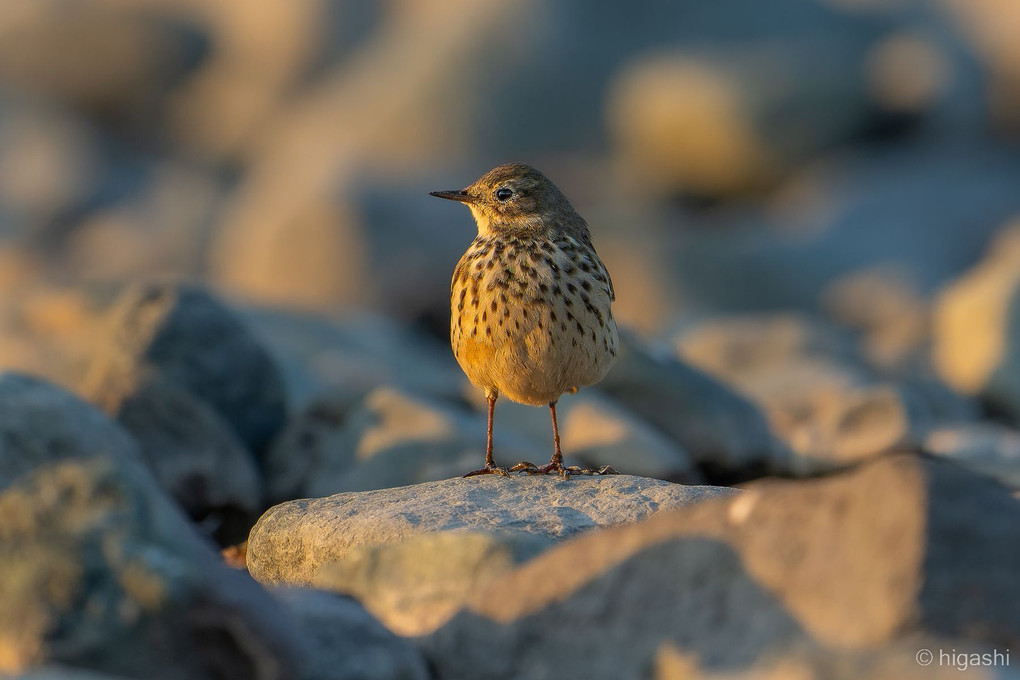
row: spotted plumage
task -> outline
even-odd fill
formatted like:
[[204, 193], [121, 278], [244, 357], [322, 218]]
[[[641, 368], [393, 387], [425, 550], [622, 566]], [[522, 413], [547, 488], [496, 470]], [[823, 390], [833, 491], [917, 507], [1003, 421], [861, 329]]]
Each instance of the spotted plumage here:
[[[457, 360], [471, 382], [485, 392], [489, 405], [489, 442], [485, 467], [476, 473], [522, 470], [530, 472], [569, 472], [562, 464], [554, 405], [562, 394], [601, 380], [615, 359], [619, 340], [610, 305], [616, 299], [610, 275], [594, 249], [588, 227], [559, 190], [538, 171], [526, 165], [514, 164], [497, 167], [465, 189], [432, 194], [468, 204], [477, 223], [478, 233], [454, 270], [451, 288], [451, 343]], [[551, 406], [554, 434], [554, 453], [549, 465], [539, 468], [529, 463], [507, 468], [496, 467], [490, 454], [493, 405], [501, 394], [518, 403]], [[486, 322], [488, 312], [502, 321], [494, 326]], [[471, 307], [464, 305], [465, 295], [471, 298]], [[483, 311], [480, 321], [477, 312], [479, 303]]]

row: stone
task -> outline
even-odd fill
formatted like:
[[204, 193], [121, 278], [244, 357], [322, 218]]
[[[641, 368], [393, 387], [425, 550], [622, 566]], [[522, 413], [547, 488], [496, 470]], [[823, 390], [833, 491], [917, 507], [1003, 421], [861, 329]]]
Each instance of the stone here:
[[772, 461], [772, 470], [785, 474], [812, 475], [851, 465], [894, 450], [919, 446], [933, 426], [967, 421], [976, 415], [973, 406], [936, 382], [912, 379], [895, 382], [884, 378], [865, 361], [847, 333], [806, 315], [791, 313], [762, 313], [715, 317], [685, 324], [673, 336], [679, 357], [712, 375], [756, 404], [767, 417], [773, 431], [789, 448], [792, 455]]
[[159, 487], [141, 459], [133, 440], [99, 411], [62, 390], [32, 378], [5, 374], [0, 380], [0, 517], [0, 672], [16, 673], [52, 662], [132, 677], [173, 678], [214, 678], [233, 673], [270, 678], [294, 677], [295, 661], [305, 652], [294, 621], [243, 573], [227, 568]]
[[203, 523], [207, 530], [219, 529], [229, 534], [233, 524], [241, 524], [247, 530], [262, 508], [262, 480], [253, 458], [232, 428], [209, 406], [159, 374], [150, 373], [138, 380], [132, 393], [122, 400], [117, 417], [117, 422], [134, 435], [144, 459], [160, 483], [192, 518]]
[[948, 648], [1012, 649], [1020, 638], [1020, 598], [1015, 597], [1015, 570], [1020, 567], [1020, 502], [996, 482], [949, 463], [908, 455], [892, 455], [831, 478], [797, 481], [766, 481], [750, 484], [741, 494], [658, 514], [640, 523], [593, 532], [553, 548], [479, 589], [464, 609], [433, 634], [416, 640], [441, 678], [556, 677], [614, 678], [643, 676], [666, 654], [694, 666], [686, 677], [760, 670], [804, 652], [833, 662], [850, 652], [864, 655], [935, 639]]
[[556, 543], [555, 538], [516, 531], [492, 531], [481, 529], [439, 531], [415, 535], [395, 543], [370, 544], [351, 548], [340, 560], [323, 564], [314, 577], [315, 588], [346, 594], [357, 599], [391, 631], [407, 638], [431, 633], [444, 624], [485, 584], [506, 574], [516, 566], [536, 556]]
[[[353, 409], [346, 399], [347, 393], [327, 392], [294, 418], [270, 449], [265, 459], [265, 472], [270, 500], [277, 502], [304, 497], [319, 497], [343, 491], [364, 491], [444, 479], [476, 469], [483, 464], [486, 442], [485, 417], [453, 404], [394, 387], [382, 386], [372, 391]], [[494, 446], [500, 460], [512, 465], [535, 452], [506, 427], [494, 434]]]
[[711, 487], [692, 487], [626, 475], [596, 477], [514, 476], [507, 478], [494, 475], [474, 478], [457, 478], [402, 487], [340, 494], [324, 498], [289, 501], [270, 508], [252, 529], [249, 539], [247, 558], [250, 574], [264, 584], [313, 585], [322, 566], [342, 560], [354, 549], [394, 544], [416, 537], [444, 532], [474, 532], [506, 534], [556, 541], [590, 529], [635, 521], [666, 508], [680, 506], [733, 491]]
[[1014, 423], [1020, 423], [1020, 224], [1014, 224], [1003, 231], [990, 247], [986, 258], [942, 291], [935, 302], [933, 330], [933, 359], [940, 376], [951, 386], [964, 393], [978, 396], [1012, 419]]
[[1020, 490], [1020, 431], [994, 422], [977, 422], [952, 427], [938, 428], [931, 432], [925, 440], [923, 448], [925, 452], [948, 459], [964, 467], [989, 475], [1005, 485]]
[[408, 642], [396, 636], [371, 616], [359, 603], [352, 599], [316, 590], [293, 588], [276, 588], [270, 592], [301, 624], [307, 636], [311, 651], [306, 657], [302, 677], [308, 680], [427, 680], [432, 677], [420, 652]]
[[897, 375], [905, 375], [930, 373], [930, 330], [931, 318], [930, 301], [919, 292], [914, 284], [895, 272], [879, 268], [850, 274], [833, 282], [822, 294], [822, 303], [829, 316], [842, 325], [860, 332], [861, 352], [870, 364]]
[[285, 395], [280, 374], [263, 346], [223, 304], [199, 287], [149, 284], [135, 286], [127, 290], [109, 313], [107, 332], [109, 344], [105, 353], [97, 357], [83, 388], [84, 393], [110, 413], [116, 414], [121, 404], [147, 372], [155, 372], [207, 403], [234, 429], [244, 444], [255, 453], [260, 452], [283, 426], [286, 415]]
[[785, 455], [785, 449], [773, 436], [764, 415], [748, 400], [705, 373], [671, 356], [656, 355], [636, 337], [628, 333], [621, 333], [619, 355], [616, 363], [598, 387], [624, 406], [678, 442], [702, 466], [717, 471], [742, 474], [767, 468]]
[[0, 490], [37, 468], [69, 459], [108, 458], [124, 468], [140, 468], [142, 463], [136, 443], [126, 431], [70, 393], [38, 378], [4, 371], [0, 377]]
[[283, 376], [287, 392], [287, 402], [295, 412], [300, 412], [328, 392], [332, 410], [338, 408], [341, 401], [346, 403], [345, 411], [357, 404], [364, 396], [380, 385], [390, 385], [423, 394], [454, 398], [460, 395], [464, 378], [448, 346], [394, 319], [376, 314], [352, 313], [342, 317], [309, 315], [285, 310], [242, 307], [238, 310], [243, 321], [272, 355]]

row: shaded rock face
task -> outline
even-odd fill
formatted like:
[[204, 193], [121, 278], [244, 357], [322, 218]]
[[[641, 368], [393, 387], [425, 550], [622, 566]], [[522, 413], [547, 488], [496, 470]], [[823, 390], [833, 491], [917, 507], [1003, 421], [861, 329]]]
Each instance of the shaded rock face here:
[[255, 460], [284, 423], [286, 415], [285, 393], [282, 378], [265, 349], [225, 307], [203, 290], [189, 286], [139, 285], [125, 292], [109, 313], [104, 338], [82, 388], [83, 393], [113, 416], [138, 439], [144, 455], [162, 483], [195, 518], [212, 518], [227, 541], [231, 524], [249, 522], [262, 506], [261, 480]]
[[0, 630], [3, 670], [12, 672], [47, 662], [59, 662], [131, 676], [162, 678], [224, 678], [240, 668], [250, 677], [286, 677], [301, 642], [288, 628], [285, 617], [268, 597], [243, 576], [224, 567], [161, 490], [142, 463], [133, 440], [99, 412], [57, 388], [35, 380], [7, 374], [0, 378], [4, 422], [0, 422], [0, 515], [5, 519], [0, 525]]
[[289, 593], [274, 599], [242, 572], [226, 567], [155, 481], [130, 436], [96, 409], [60, 389], [31, 378], [0, 374], [0, 571], [0, 674], [25, 672], [29, 678], [128, 677], [179, 680], [243, 678], [317, 680], [344, 678], [428, 678], [421, 655], [379, 625], [359, 604], [322, 593]]
[[233, 315], [212, 296], [199, 288], [152, 284], [130, 288], [110, 312], [108, 353], [97, 360], [85, 387], [89, 397], [114, 414], [119, 405], [146, 372], [156, 372], [212, 406], [237, 433], [241, 440], [254, 452], [260, 452], [283, 424], [286, 416], [285, 396], [281, 377], [265, 350]]
[[[812, 482], [761, 482], [739, 495], [660, 514], [638, 524], [601, 531], [555, 547], [478, 591], [463, 612], [419, 643], [443, 678], [640, 677], [665, 651], [680, 655], [696, 674], [751, 672], [805, 654], [860, 666], [903, 645], [989, 648], [1015, 646], [1020, 638], [1020, 605], [1010, 594], [1010, 574], [1020, 567], [1020, 503], [998, 484], [950, 464], [909, 456], [892, 456], [850, 473]], [[591, 640], [612, 640], [612, 646], [587, 645]], [[584, 654], [556, 653], [582, 645]]]
[[302, 625], [306, 636], [305, 641], [311, 652], [303, 658], [303, 677], [313, 680], [428, 680], [431, 676], [420, 653], [406, 642], [398, 638], [370, 615], [361, 604], [352, 599], [314, 590], [293, 588], [279, 588], [271, 591], [274, 596]]
[[735, 492], [713, 487], [692, 487], [621, 475], [597, 478], [505, 477], [460, 478], [406, 487], [287, 502], [270, 509], [251, 530], [247, 558], [249, 572], [262, 583], [312, 584], [357, 596], [392, 629], [408, 635], [427, 632], [446, 619], [477, 586], [564, 539], [585, 531], [635, 521], [664, 510]]

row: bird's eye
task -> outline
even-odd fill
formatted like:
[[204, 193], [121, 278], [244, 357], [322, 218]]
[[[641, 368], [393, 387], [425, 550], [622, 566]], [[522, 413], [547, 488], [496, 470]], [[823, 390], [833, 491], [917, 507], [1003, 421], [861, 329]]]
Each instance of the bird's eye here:
[[495, 194], [496, 198], [500, 201], [506, 201], [513, 195], [513, 191], [508, 188], [504, 187], [497, 190]]

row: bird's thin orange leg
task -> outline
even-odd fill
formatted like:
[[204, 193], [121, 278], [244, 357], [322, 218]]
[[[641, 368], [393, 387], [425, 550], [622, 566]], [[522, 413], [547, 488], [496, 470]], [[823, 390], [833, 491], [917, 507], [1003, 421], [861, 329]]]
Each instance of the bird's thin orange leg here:
[[494, 465], [493, 450], [493, 432], [494, 410], [496, 396], [487, 396], [487, 439], [485, 465], [483, 468], [465, 474], [464, 477], [469, 477], [488, 474], [498, 474], [504, 476], [509, 476], [510, 471], [506, 468]]

